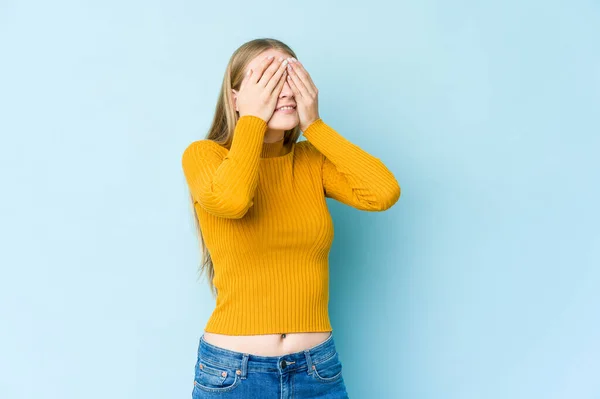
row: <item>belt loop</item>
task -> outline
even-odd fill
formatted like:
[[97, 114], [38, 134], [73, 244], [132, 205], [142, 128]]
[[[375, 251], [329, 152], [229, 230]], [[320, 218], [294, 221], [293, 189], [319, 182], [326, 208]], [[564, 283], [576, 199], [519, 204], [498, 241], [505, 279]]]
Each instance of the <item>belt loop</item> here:
[[309, 350], [307, 349], [308, 350], [304, 350], [307, 366], [307, 374], [309, 374], [309, 376], [312, 372], [312, 368], [313, 364], [312, 363], [312, 359]]
[[245, 353], [244, 353], [242, 358], [241, 371], [241, 379], [246, 379], [247, 375], [247, 365], [249, 357], [249, 354]]

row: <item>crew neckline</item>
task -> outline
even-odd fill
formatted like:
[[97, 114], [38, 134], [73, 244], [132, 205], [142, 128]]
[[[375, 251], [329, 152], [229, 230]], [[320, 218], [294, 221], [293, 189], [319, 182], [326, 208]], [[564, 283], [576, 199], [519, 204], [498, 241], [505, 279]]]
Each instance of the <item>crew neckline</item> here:
[[291, 143], [291, 147], [286, 153], [282, 154], [283, 150], [287, 149], [284, 143], [284, 138], [282, 138], [275, 142], [263, 142], [260, 157], [261, 161], [265, 161], [279, 159], [283, 159], [293, 154], [294, 149], [295, 145]]

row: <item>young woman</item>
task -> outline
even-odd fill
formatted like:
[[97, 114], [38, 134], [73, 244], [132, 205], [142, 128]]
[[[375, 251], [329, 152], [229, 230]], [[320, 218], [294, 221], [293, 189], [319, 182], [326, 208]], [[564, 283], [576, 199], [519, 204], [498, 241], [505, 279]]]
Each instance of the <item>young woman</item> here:
[[[368, 211], [382, 211], [391, 207], [400, 197], [400, 187], [394, 176], [381, 161], [347, 140], [320, 118], [318, 110], [318, 91], [309, 74], [287, 45], [275, 39], [257, 39], [246, 43], [235, 51], [227, 66], [212, 125], [206, 138], [189, 144], [182, 155], [182, 167], [190, 192], [203, 254], [200, 272], [206, 271], [216, 299], [216, 306], [200, 338], [192, 398], [347, 398], [341, 362], [334, 343], [328, 312], [329, 290], [328, 257], [334, 232], [325, 197], [333, 198], [357, 209]], [[302, 131], [307, 140], [297, 141]]]

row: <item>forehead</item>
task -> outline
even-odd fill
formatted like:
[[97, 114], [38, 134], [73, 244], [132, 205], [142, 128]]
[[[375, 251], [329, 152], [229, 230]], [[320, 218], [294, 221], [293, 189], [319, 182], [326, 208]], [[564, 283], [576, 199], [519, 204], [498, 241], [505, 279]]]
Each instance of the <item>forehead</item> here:
[[272, 55], [273, 55], [276, 60], [280, 57], [286, 58], [292, 56], [280, 50], [276, 49], [268, 49], [263, 52], [253, 59], [250, 62], [246, 67], [246, 71], [251, 68], [254, 69], [263, 61], [265, 57]]

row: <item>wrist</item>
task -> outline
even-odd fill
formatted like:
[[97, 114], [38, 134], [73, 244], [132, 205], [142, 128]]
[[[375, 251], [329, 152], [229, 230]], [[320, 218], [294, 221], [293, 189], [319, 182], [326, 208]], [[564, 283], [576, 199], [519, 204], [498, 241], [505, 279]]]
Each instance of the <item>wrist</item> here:
[[307, 123], [303, 124], [300, 125], [300, 129], [304, 132], [305, 131], [315, 122], [321, 118], [317, 116], [317, 117], [313, 119]]

